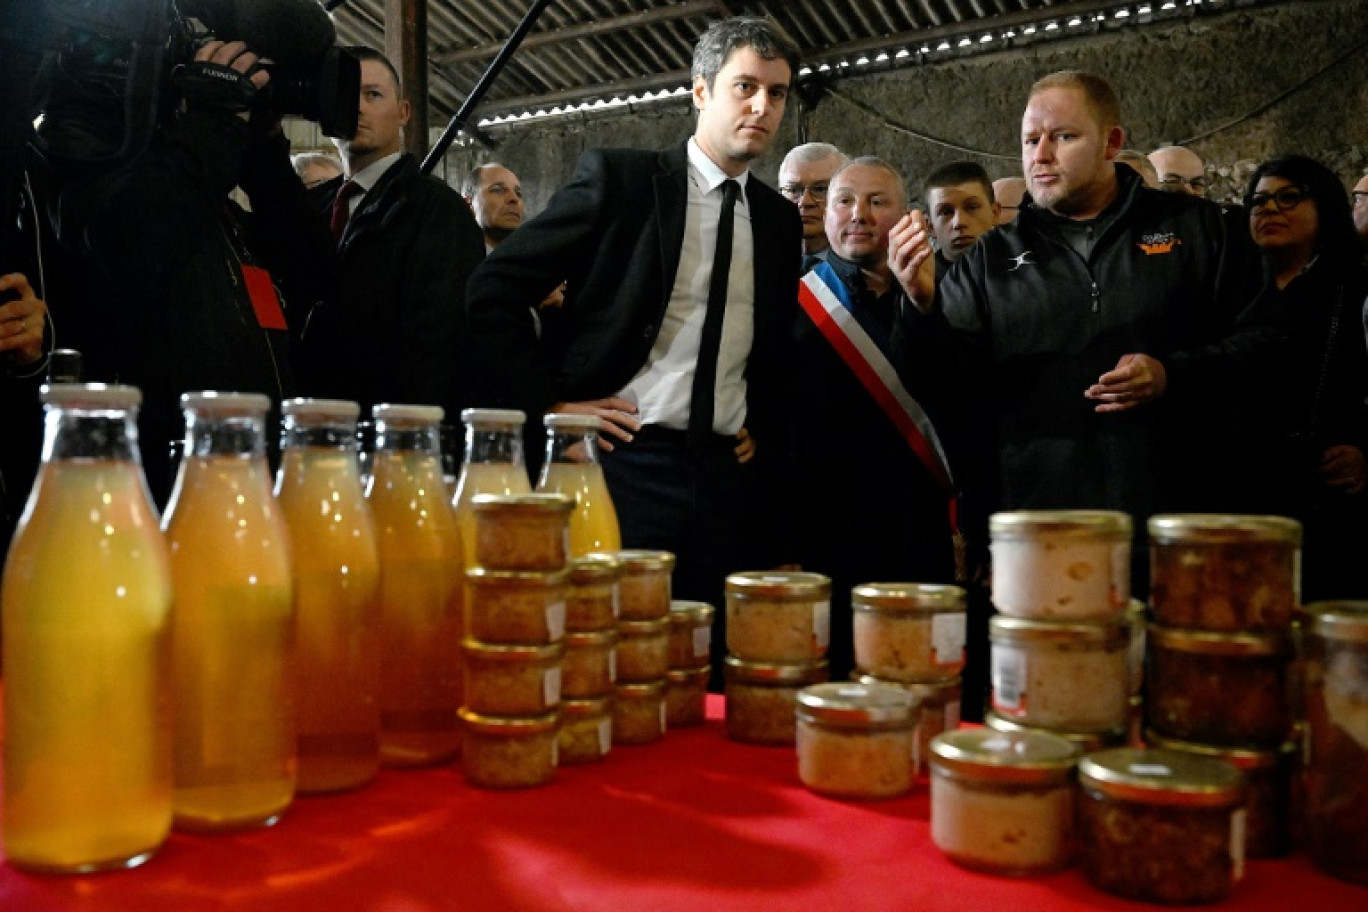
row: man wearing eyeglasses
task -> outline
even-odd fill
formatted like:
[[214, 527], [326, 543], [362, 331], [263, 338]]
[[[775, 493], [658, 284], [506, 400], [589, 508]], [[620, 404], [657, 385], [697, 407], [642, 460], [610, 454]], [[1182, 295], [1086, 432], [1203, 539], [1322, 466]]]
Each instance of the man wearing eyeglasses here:
[[1157, 172], [1159, 189], [1171, 192], [1184, 193], [1205, 199], [1207, 182], [1203, 160], [1192, 151], [1182, 146], [1172, 145], [1160, 147], [1147, 156]]
[[828, 190], [831, 179], [848, 162], [848, 158], [837, 146], [822, 142], [810, 142], [795, 147], [786, 154], [779, 169], [779, 189], [782, 195], [798, 207], [803, 229], [803, 255], [825, 257], [829, 247], [824, 222]]
[[1358, 180], [1352, 191], [1352, 213], [1356, 230], [1364, 248], [1368, 251], [1368, 173]]

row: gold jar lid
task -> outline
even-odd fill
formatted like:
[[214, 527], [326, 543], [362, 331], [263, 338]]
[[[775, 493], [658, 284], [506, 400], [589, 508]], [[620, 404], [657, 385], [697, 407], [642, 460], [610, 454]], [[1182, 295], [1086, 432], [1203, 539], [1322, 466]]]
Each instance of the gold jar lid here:
[[459, 716], [465, 727], [476, 733], [514, 737], [529, 737], [554, 731], [558, 727], [559, 713], [554, 711], [546, 714], [530, 716], [493, 716], [476, 713], [463, 706], [458, 711]]
[[758, 571], [734, 573], [726, 577], [725, 586], [726, 593], [731, 596], [761, 598], [775, 600], [794, 600], [813, 601], [830, 598], [831, 579], [823, 574], [799, 571]]
[[1326, 639], [1358, 643], [1368, 643], [1368, 601], [1325, 601], [1308, 604], [1303, 609], [1302, 625], [1304, 630]]
[[1111, 798], [1152, 804], [1194, 807], [1231, 807], [1241, 804], [1245, 797], [1243, 776], [1235, 766], [1223, 760], [1162, 748], [1128, 748], [1122, 747], [1091, 753], [1078, 762], [1080, 784], [1094, 789]]
[[832, 682], [808, 686], [797, 694], [797, 710], [800, 718], [841, 727], [863, 728], [874, 727], [900, 727], [911, 726], [915, 700], [907, 691], [890, 685], [849, 682]]
[[546, 645], [487, 644], [471, 638], [467, 638], [462, 641], [462, 649], [466, 656], [491, 662], [510, 663], [542, 664], [560, 661], [563, 655], [564, 647], [560, 642]]
[[894, 613], [924, 614], [965, 612], [966, 608], [965, 593], [961, 587], [952, 585], [909, 583], [869, 583], [854, 587], [850, 596], [853, 610], [876, 611]]
[[288, 417], [304, 417], [326, 419], [334, 419], [342, 421], [354, 421], [360, 416], [360, 406], [356, 401], [344, 400], [305, 398], [300, 397], [283, 401], [281, 405], [282, 415]]
[[1044, 535], [1057, 536], [1076, 536], [1081, 538], [1130, 539], [1133, 532], [1132, 518], [1124, 512], [1095, 510], [1023, 510], [993, 513], [989, 520], [991, 541], [1028, 540]]
[[1129, 643], [1132, 631], [1131, 624], [1124, 618], [1098, 623], [1075, 623], [1039, 621], [998, 614], [991, 617], [989, 621], [990, 640], [994, 642], [1011, 643], [1040, 643], [1062, 648], [1089, 646], [1099, 646], [1104, 648], [1123, 646]]
[[710, 603], [699, 601], [675, 600], [671, 602], [669, 619], [673, 625], [686, 627], [707, 625], [711, 623], [715, 610]]
[[442, 422], [446, 411], [440, 406], [432, 405], [398, 404], [384, 403], [375, 405], [371, 409], [372, 418], [377, 421], [392, 422], [409, 422], [426, 424]]
[[662, 699], [669, 681], [665, 678], [640, 682], [622, 683], [616, 684], [614, 690], [615, 696], [619, 699]]
[[1147, 728], [1144, 734], [1144, 743], [1151, 747], [1178, 751], [1227, 761], [1243, 771], [1253, 771], [1273, 769], [1285, 764], [1294, 763], [1302, 747], [1299, 741], [1290, 738], [1278, 747], [1265, 749], [1216, 746], [1183, 741], [1162, 735]]
[[667, 671], [667, 680], [673, 684], [695, 684], [706, 685], [711, 673], [711, 665], [703, 665], [695, 668], [672, 668]]
[[520, 410], [479, 408], [468, 408], [461, 411], [460, 418], [464, 424], [486, 428], [493, 427], [505, 427], [509, 429], [518, 429], [526, 422], [526, 414]]
[[651, 550], [629, 549], [614, 552], [618, 561], [623, 575], [662, 571], [669, 572], [673, 570], [677, 557], [671, 552], [662, 550]]
[[602, 429], [603, 421], [598, 416], [576, 413], [560, 413], [552, 412], [544, 414], [543, 421], [544, 427], [551, 430], [592, 430], [597, 431]]
[[617, 622], [617, 630], [621, 639], [657, 636], [668, 633], [671, 622], [669, 617], [640, 620], [621, 620]]
[[1237, 633], [1219, 633], [1167, 627], [1150, 622], [1147, 626], [1147, 638], [1148, 648], [1164, 648], [1175, 651], [1225, 656], [1274, 656], [1289, 655], [1292, 651], [1291, 639], [1285, 633], [1263, 634]]
[[567, 495], [555, 493], [530, 493], [513, 495], [487, 494], [477, 494], [472, 500], [474, 513], [478, 515], [498, 514], [503, 515], [568, 515], [574, 509], [575, 499]]
[[562, 718], [567, 721], [573, 718], [598, 717], [610, 713], [612, 706], [612, 696], [605, 696], [597, 698], [573, 699], [564, 699], [560, 704]]
[[619, 639], [618, 629], [610, 629], [591, 631], [567, 631], [563, 638], [564, 645], [569, 648], [602, 648], [615, 646]]
[[1185, 543], [1218, 544], [1243, 544], [1259, 542], [1282, 542], [1299, 545], [1302, 539], [1301, 523], [1287, 517], [1231, 514], [1168, 514], [1151, 517], [1147, 525], [1150, 541], [1156, 544]]
[[857, 669], [851, 673], [852, 680], [862, 684], [878, 684], [896, 687], [907, 691], [913, 698], [915, 706], [944, 706], [951, 702], [960, 700], [962, 695], [962, 680], [957, 676], [937, 681], [917, 682], [903, 682], [883, 679], [875, 675], [863, 673]]
[[747, 662], [727, 654], [724, 669], [725, 677], [730, 682], [779, 686], [798, 686], [823, 682], [829, 679], [829, 663], [824, 659], [816, 662], [789, 664]]
[[1002, 732], [985, 728], [946, 731], [932, 739], [930, 746], [932, 767], [972, 780], [1002, 784], [1064, 784], [1068, 781], [1077, 761], [1076, 747], [1066, 740], [1050, 734], [1036, 731]]
[[609, 553], [594, 552], [570, 558], [567, 565], [571, 583], [575, 585], [591, 585], [597, 583], [617, 581], [621, 570], [618, 558]]
[[1123, 727], [1112, 731], [1074, 731], [1038, 726], [1027, 726], [1001, 716], [990, 710], [984, 713], [984, 723], [986, 727], [1001, 732], [1016, 732], [1029, 731], [1044, 732], [1063, 739], [1072, 744], [1080, 755], [1105, 748], [1123, 745], [1126, 740], [1126, 731]]
[[480, 565], [466, 570], [467, 581], [476, 587], [505, 588], [552, 588], [562, 586], [567, 582], [568, 572], [563, 570], [546, 572], [530, 571], [502, 571], [490, 570]]

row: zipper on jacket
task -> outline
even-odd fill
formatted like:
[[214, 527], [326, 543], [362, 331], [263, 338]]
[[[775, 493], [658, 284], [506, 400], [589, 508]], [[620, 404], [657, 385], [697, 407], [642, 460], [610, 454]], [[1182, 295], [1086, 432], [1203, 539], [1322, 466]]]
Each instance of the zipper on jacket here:
[[1094, 314], [1100, 313], [1100, 290], [1094, 278], [1091, 287], [1091, 309]]

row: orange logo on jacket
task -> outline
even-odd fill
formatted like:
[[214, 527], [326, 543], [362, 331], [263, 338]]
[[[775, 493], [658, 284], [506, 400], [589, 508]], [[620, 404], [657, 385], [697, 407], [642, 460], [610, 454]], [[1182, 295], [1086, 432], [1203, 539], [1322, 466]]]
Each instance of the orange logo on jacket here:
[[1137, 246], [1149, 256], [1171, 253], [1176, 246], [1181, 245], [1181, 240], [1171, 233], [1160, 233], [1142, 236]]

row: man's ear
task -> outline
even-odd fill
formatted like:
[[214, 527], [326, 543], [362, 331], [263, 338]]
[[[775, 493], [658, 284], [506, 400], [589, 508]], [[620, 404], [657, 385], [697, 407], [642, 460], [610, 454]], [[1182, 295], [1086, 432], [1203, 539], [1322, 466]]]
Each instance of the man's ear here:
[[694, 76], [691, 94], [694, 106], [696, 110], [701, 111], [705, 108], [710, 94], [708, 90], [705, 78], [702, 75]]
[[406, 127], [410, 120], [412, 109], [409, 100], [402, 100], [399, 104], [400, 123], [402, 127]]
[[1117, 125], [1110, 128], [1106, 134], [1104, 147], [1106, 160], [1110, 161], [1114, 161], [1118, 153], [1124, 148], [1125, 136], [1125, 131], [1121, 126]]

